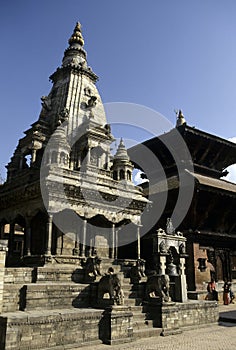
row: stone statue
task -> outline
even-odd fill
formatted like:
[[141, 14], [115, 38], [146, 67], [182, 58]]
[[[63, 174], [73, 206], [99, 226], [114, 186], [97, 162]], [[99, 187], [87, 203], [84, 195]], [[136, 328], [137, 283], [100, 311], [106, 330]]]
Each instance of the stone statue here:
[[65, 122], [67, 122], [69, 118], [69, 110], [67, 108], [63, 108], [59, 114], [58, 115], [58, 122], [57, 124], [58, 126]]
[[97, 256], [93, 256], [95, 257], [88, 257], [86, 261], [83, 264], [83, 265], [85, 272], [85, 279], [89, 277], [96, 277], [97, 275], [101, 276], [100, 267], [101, 262], [102, 260]]
[[184, 243], [181, 243], [179, 247], [179, 253], [182, 254], [186, 254], [186, 249]]
[[109, 135], [111, 134], [111, 125], [109, 124], [107, 124], [104, 126], [106, 130], [106, 134]]
[[42, 96], [41, 99], [42, 103], [42, 107], [47, 111], [50, 111], [51, 109], [51, 98], [48, 96]]
[[99, 282], [98, 287], [98, 301], [102, 302], [101, 301], [103, 298], [105, 293], [108, 293], [111, 300], [118, 305], [122, 305], [123, 303], [124, 295], [123, 297], [123, 292], [121, 288], [121, 284], [120, 280], [117, 275], [118, 274], [113, 274], [112, 270], [111, 272], [102, 277]]
[[167, 249], [166, 244], [164, 240], [162, 240], [159, 245], [160, 253], [167, 253]]
[[169, 277], [168, 275], [164, 275], [158, 276], [160, 275], [155, 275], [149, 277], [146, 284], [146, 294], [148, 298], [160, 298], [161, 303], [162, 302], [167, 302], [171, 301], [171, 299], [169, 295], [169, 290], [170, 286], [169, 281]]
[[135, 265], [131, 267], [130, 274], [131, 283], [139, 283], [140, 279], [145, 276], [145, 261], [142, 259], [138, 259]]
[[172, 222], [171, 218], [167, 218], [166, 229], [166, 233], [170, 235], [175, 235], [175, 229]]
[[87, 107], [88, 108], [90, 108], [95, 107], [97, 98], [96, 96], [90, 96], [92, 97], [88, 100]]

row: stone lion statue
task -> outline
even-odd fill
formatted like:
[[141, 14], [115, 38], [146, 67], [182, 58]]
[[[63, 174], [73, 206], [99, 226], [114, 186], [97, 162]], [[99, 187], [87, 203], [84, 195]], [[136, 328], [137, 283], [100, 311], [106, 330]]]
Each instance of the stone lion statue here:
[[160, 301], [166, 302], [171, 301], [171, 299], [169, 295], [169, 290], [170, 286], [169, 281], [170, 283], [169, 276], [167, 275], [155, 275], [148, 277], [148, 279], [146, 285], [146, 294], [148, 298], [160, 298]]

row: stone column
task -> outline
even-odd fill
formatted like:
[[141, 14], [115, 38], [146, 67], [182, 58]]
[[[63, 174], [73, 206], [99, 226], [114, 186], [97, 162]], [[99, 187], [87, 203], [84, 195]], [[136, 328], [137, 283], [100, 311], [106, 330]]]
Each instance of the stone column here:
[[140, 229], [141, 225], [137, 225], [137, 259], [140, 259], [141, 254], [140, 239]]
[[180, 293], [181, 300], [179, 301], [183, 302], [186, 302], [188, 300], [187, 293], [187, 285], [185, 271], [185, 257], [180, 257], [179, 271], [180, 277], [179, 275], [180, 283], [180, 288], [181, 294]]
[[106, 166], [105, 167], [107, 171], [109, 168], [110, 153], [111, 152], [106, 152], [106, 159], [105, 163], [106, 161]]
[[115, 225], [113, 222], [112, 227], [112, 241], [111, 254], [111, 258], [114, 259], [115, 257]]
[[2, 312], [3, 302], [3, 296], [4, 282], [5, 264], [6, 253], [8, 249], [7, 246], [8, 243], [7, 240], [0, 240], [0, 313]]
[[91, 159], [91, 149], [92, 148], [88, 147], [87, 157], [86, 162], [87, 165], [90, 165]]
[[117, 259], [118, 257], [118, 235], [119, 229], [115, 230], [115, 246], [114, 259]]
[[36, 156], [37, 150], [33, 148], [32, 150], [31, 161], [31, 166], [36, 160]]
[[84, 257], [85, 257], [85, 253], [86, 241], [87, 225], [87, 220], [86, 217], [83, 221], [83, 230], [82, 243], [81, 256]]
[[165, 269], [166, 271], [166, 255], [160, 255], [160, 259], [159, 272], [160, 275], [164, 275], [166, 274]]
[[73, 255], [79, 255], [79, 235], [78, 230], [77, 228], [75, 235], [75, 246], [73, 251]]
[[25, 254], [28, 256], [32, 255], [31, 254], [31, 217], [28, 217], [24, 220], [26, 221], [25, 234], [25, 243], [26, 245], [25, 250]]
[[46, 245], [45, 254], [47, 255], [51, 255], [51, 251], [52, 237], [52, 229], [53, 215], [49, 213], [48, 213], [47, 230]]
[[9, 256], [12, 256], [13, 255], [14, 241], [15, 224], [14, 222], [12, 223], [10, 223], [10, 227], [9, 238], [8, 246]]

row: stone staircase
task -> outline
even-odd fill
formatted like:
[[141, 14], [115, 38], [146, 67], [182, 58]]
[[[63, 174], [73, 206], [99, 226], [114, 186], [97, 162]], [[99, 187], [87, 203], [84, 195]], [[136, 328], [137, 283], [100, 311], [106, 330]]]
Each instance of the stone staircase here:
[[[7, 269], [5, 274], [4, 295], [4, 303], [3, 312], [0, 318], [0, 338], [3, 337], [5, 343], [14, 344], [23, 344], [19, 349], [25, 349], [28, 345], [37, 348], [37, 336], [41, 343], [47, 342], [52, 349], [57, 346], [57, 341], [56, 333], [65, 334], [65, 345], [75, 344], [79, 342], [79, 346], [85, 345], [89, 342], [102, 342], [99, 339], [100, 326], [103, 318], [103, 310], [98, 308], [92, 308], [93, 301], [97, 298], [96, 289], [101, 276], [96, 276], [96, 280], [91, 283], [81, 283], [81, 277], [83, 274], [80, 267], [70, 266], [61, 266], [59, 267], [48, 266], [37, 268], [29, 268]], [[131, 323], [134, 339], [155, 336], [161, 334], [161, 329], [155, 328], [151, 319], [147, 319], [145, 309], [142, 304], [146, 279], [144, 276], [138, 285], [131, 284], [126, 272], [122, 271], [122, 265], [114, 265], [110, 259], [103, 261], [101, 273], [105, 274], [109, 267], [113, 267], [114, 271], [120, 278], [124, 295], [124, 306], [133, 314]], [[25, 338], [21, 336], [26, 328], [28, 336]], [[15, 349], [13, 345], [9, 345], [9, 350]]]
[[132, 325], [133, 323], [133, 335], [135, 339], [149, 337], [153, 336], [157, 336], [161, 334], [162, 329], [153, 327], [153, 320], [147, 316], [149, 315], [145, 311], [145, 307], [143, 304], [143, 300], [145, 292], [145, 284], [146, 278], [144, 277], [139, 284], [133, 285], [135, 284], [130, 284], [130, 278], [124, 277], [123, 280], [122, 287], [124, 294], [124, 304], [129, 306], [133, 316]]

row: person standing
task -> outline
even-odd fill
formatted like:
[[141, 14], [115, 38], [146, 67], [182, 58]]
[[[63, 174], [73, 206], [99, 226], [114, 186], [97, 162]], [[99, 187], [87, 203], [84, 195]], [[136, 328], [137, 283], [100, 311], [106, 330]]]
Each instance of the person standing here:
[[207, 290], [208, 292], [211, 297], [211, 301], [212, 300], [218, 301], [218, 291], [216, 289], [216, 284], [214, 279], [210, 279], [212, 280], [208, 283]]
[[230, 301], [230, 288], [231, 284], [226, 280], [224, 283], [223, 290], [223, 299], [224, 305], [229, 305]]

